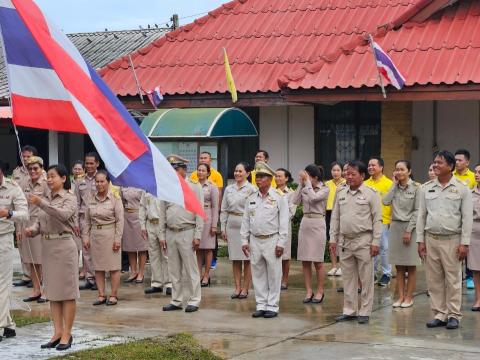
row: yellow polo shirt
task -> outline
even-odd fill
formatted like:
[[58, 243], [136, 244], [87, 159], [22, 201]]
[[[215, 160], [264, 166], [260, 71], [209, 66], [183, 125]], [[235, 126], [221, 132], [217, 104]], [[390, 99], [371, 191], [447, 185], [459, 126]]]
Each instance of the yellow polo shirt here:
[[326, 182], [325, 185], [329, 187], [330, 191], [329, 190], [329, 195], [327, 201], [326, 210], [332, 210], [334, 202], [335, 196], [338, 186], [343, 185], [347, 182], [342, 177], [338, 184], [335, 183], [333, 179]]
[[[252, 172], [251, 170], [251, 182], [253, 185], [257, 186], [256, 183], [256, 173], [254, 169]], [[272, 188], [276, 188], [277, 186], [275, 180], [274, 176], [273, 178], [272, 176], [272, 181], [271, 186]]]
[[[215, 169], [214, 168], [210, 168], [211, 173], [208, 179], [209, 180], [213, 183], [219, 188], [223, 188], [223, 178], [221, 174]], [[195, 171], [190, 175], [190, 180], [195, 181], [193, 182], [198, 182], [198, 178], [197, 171]]]
[[468, 170], [463, 174], [458, 173], [456, 169], [453, 173], [453, 174], [455, 177], [471, 189], [473, 189], [474, 188], [476, 184], [474, 172], [473, 173], [470, 169], [466, 169]]
[[[380, 179], [375, 182], [372, 177], [365, 181], [364, 184], [376, 190], [380, 195], [382, 197], [388, 193], [390, 189], [394, 182], [384, 175]], [[391, 224], [391, 206], [386, 206], [382, 204], [382, 224]]]

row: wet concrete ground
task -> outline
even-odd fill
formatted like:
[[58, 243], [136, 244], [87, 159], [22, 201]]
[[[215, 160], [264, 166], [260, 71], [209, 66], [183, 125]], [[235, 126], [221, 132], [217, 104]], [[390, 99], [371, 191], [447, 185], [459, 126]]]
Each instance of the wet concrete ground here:
[[[333, 319], [342, 311], [343, 295], [336, 292], [336, 287], [342, 285], [341, 278], [327, 278], [324, 304], [318, 305], [306, 305], [301, 302], [305, 295], [300, 263], [292, 262], [289, 290], [282, 292], [279, 317], [272, 319], [252, 319], [251, 314], [255, 309], [254, 293], [252, 289], [247, 300], [231, 300], [232, 284], [230, 263], [223, 259], [212, 273], [212, 287], [202, 289], [202, 304], [199, 312], [190, 314], [182, 312], [162, 312], [162, 306], [168, 304], [169, 298], [163, 294], [151, 296], [143, 295], [143, 289], [149, 284], [125, 284], [121, 287], [119, 305], [112, 307], [94, 307], [90, 304], [96, 299], [96, 292], [88, 290], [81, 292], [74, 332], [75, 341], [72, 351], [95, 346], [101, 346], [130, 339], [173, 334], [181, 332], [192, 333], [201, 344], [225, 358], [238, 359], [311, 359], [315, 357], [330, 359], [477, 359], [480, 355], [480, 314], [469, 311], [474, 295], [472, 290], [464, 290], [464, 317], [459, 330], [427, 329], [425, 323], [430, 317], [424, 274], [420, 270], [414, 307], [409, 309], [391, 309], [394, 280], [388, 289], [376, 287], [374, 309], [369, 325], [359, 325], [355, 322], [336, 324]], [[56, 350], [42, 351], [38, 347], [51, 336], [51, 324], [37, 324], [18, 329], [18, 338], [5, 340], [0, 345], [0, 357], [44, 359], [57, 354]], [[28, 294], [27, 288], [14, 288], [13, 298], [20, 299]], [[48, 305], [33, 304], [31, 309], [48, 314]]]

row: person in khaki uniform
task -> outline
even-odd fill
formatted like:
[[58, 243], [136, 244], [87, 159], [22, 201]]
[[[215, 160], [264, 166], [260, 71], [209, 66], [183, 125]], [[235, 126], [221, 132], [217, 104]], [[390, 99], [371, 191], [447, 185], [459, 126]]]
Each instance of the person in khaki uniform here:
[[172, 285], [170, 279], [168, 267], [168, 258], [166, 254], [162, 249], [160, 245], [160, 215], [162, 211], [163, 202], [151, 194], [144, 192], [141, 197], [139, 211], [139, 217], [142, 234], [145, 240], [148, 240], [149, 244], [148, 250], [151, 267], [151, 287], [144, 290], [145, 294], [162, 293], [164, 287], [166, 290], [166, 295], [171, 295], [172, 291]]
[[[84, 247], [90, 251], [98, 289], [98, 299], [92, 304], [96, 306], [104, 304], [109, 305], [116, 305], [118, 301], [118, 291], [120, 284], [121, 256], [121, 245], [124, 228], [124, 213], [122, 201], [119, 195], [115, 195], [109, 190], [110, 179], [108, 173], [104, 170], [99, 170], [95, 176], [97, 192], [88, 200], [85, 216], [85, 221], [82, 235]], [[105, 273], [110, 272], [111, 289], [111, 293], [107, 300], [105, 293]]]
[[251, 260], [252, 277], [256, 301], [256, 310], [251, 316], [255, 318], [272, 318], [278, 316], [282, 274], [282, 256], [287, 242], [289, 219], [289, 206], [287, 198], [282, 192], [271, 187], [272, 180], [276, 172], [263, 162], [257, 162], [255, 166], [257, 190], [247, 198], [246, 204], [241, 227], [242, 250]]
[[[162, 201], [160, 216], [160, 241], [162, 249], [168, 253], [169, 265], [169, 271], [172, 282], [172, 299], [170, 304], [163, 307], [163, 311], [168, 311], [181, 310], [185, 301], [187, 305], [185, 312], [194, 312], [198, 310], [201, 298], [200, 274], [197, 262], [196, 253], [199, 247], [203, 229], [204, 221], [201, 216], [188, 211], [182, 206], [172, 203]], [[182, 176], [195, 194], [203, 208], [203, 192], [199, 184], [186, 179], [188, 160], [184, 159], [177, 155], [170, 155], [166, 158], [179, 175]]]
[[[337, 317], [336, 321], [347, 321], [357, 319], [360, 324], [367, 324], [373, 307], [374, 285], [374, 257], [378, 254], [382, 229], [381, 198], [377, 192], [363, 183], [368, 170], [362, 161], [353, 161], [348, 164], [346, 175], [347, 185], [339, 188], [335, 198], [330, 227], [330, 247], [331, 253], [336, 253], [337, 246], [340, 246], [340, 260], [344, 285], [344, 299], [343, 314]], [[358, 279], [362, 285], [360, 299], [360, 306], [358, 310]]]
[[419, 256], [426, 262], [426, 272], [427, 284], [430, 295], [430, 306], [435, 318], [426, 324], [429, 328], [445, 326], [449, 329], [458, 329], [461, 316], [462, 282], [461, 263], [467, 257], [472, 229], [473, 215], [472, 197], [469, 189], [452, 174], [455, 164], [454, 155], [447, 151], [440, 151], [434, 159], [434, 170], [438, 178], [428, 182], [422, 187], [417, 223], [417, 239]]
[[[5, 165], [0, 159], [0, 328], [4, 328], [3, 336], [8, 338], [16, 335], [15, 328], [15, 324], [10, 314], [10, 301], [11, 283], [13, 275], [13, 235], [15, 230], [14, 221], [24, 221], [28, 220], [28, 207], [26, 198], [19, 185], [4, 177]], [[0, 342], [2, 338], [0, 335]]]

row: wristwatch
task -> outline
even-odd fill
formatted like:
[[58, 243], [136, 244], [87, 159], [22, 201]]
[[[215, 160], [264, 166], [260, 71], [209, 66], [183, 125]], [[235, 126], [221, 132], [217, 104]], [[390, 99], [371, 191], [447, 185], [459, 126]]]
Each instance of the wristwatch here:
[[10, 219], [13, 215], [13, 210], [9, 209], [11, 210], [8, 210], [7, 220], [8, 219]]

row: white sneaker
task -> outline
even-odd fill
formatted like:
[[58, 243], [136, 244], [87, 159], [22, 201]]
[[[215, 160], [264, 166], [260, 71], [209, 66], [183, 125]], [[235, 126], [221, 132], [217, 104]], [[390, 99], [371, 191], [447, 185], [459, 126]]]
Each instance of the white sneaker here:
[[337, 268], [336, 273], [335, 271], [335, 276], [342, 276], [342, 272], [341, 268]]
[[401, 308], [408, 308], [412, 307], [414, 303], [413, 300], [411, 301], [407, 303], [408, 302], [404, 302], [401, 304]]
[[[335, 276], [337, 271], [337, 268], [332, 268], [331, 270], [327, 272], [327, 275], [330, 276]], [[339, 268], [338, 270], [340, 270]]]
[[394, 303], [392, 305], [393, 308], [397, 308], [402, 307], [403, 304], [402, 301], [398, 300], [400, 301], [397, 301]]

